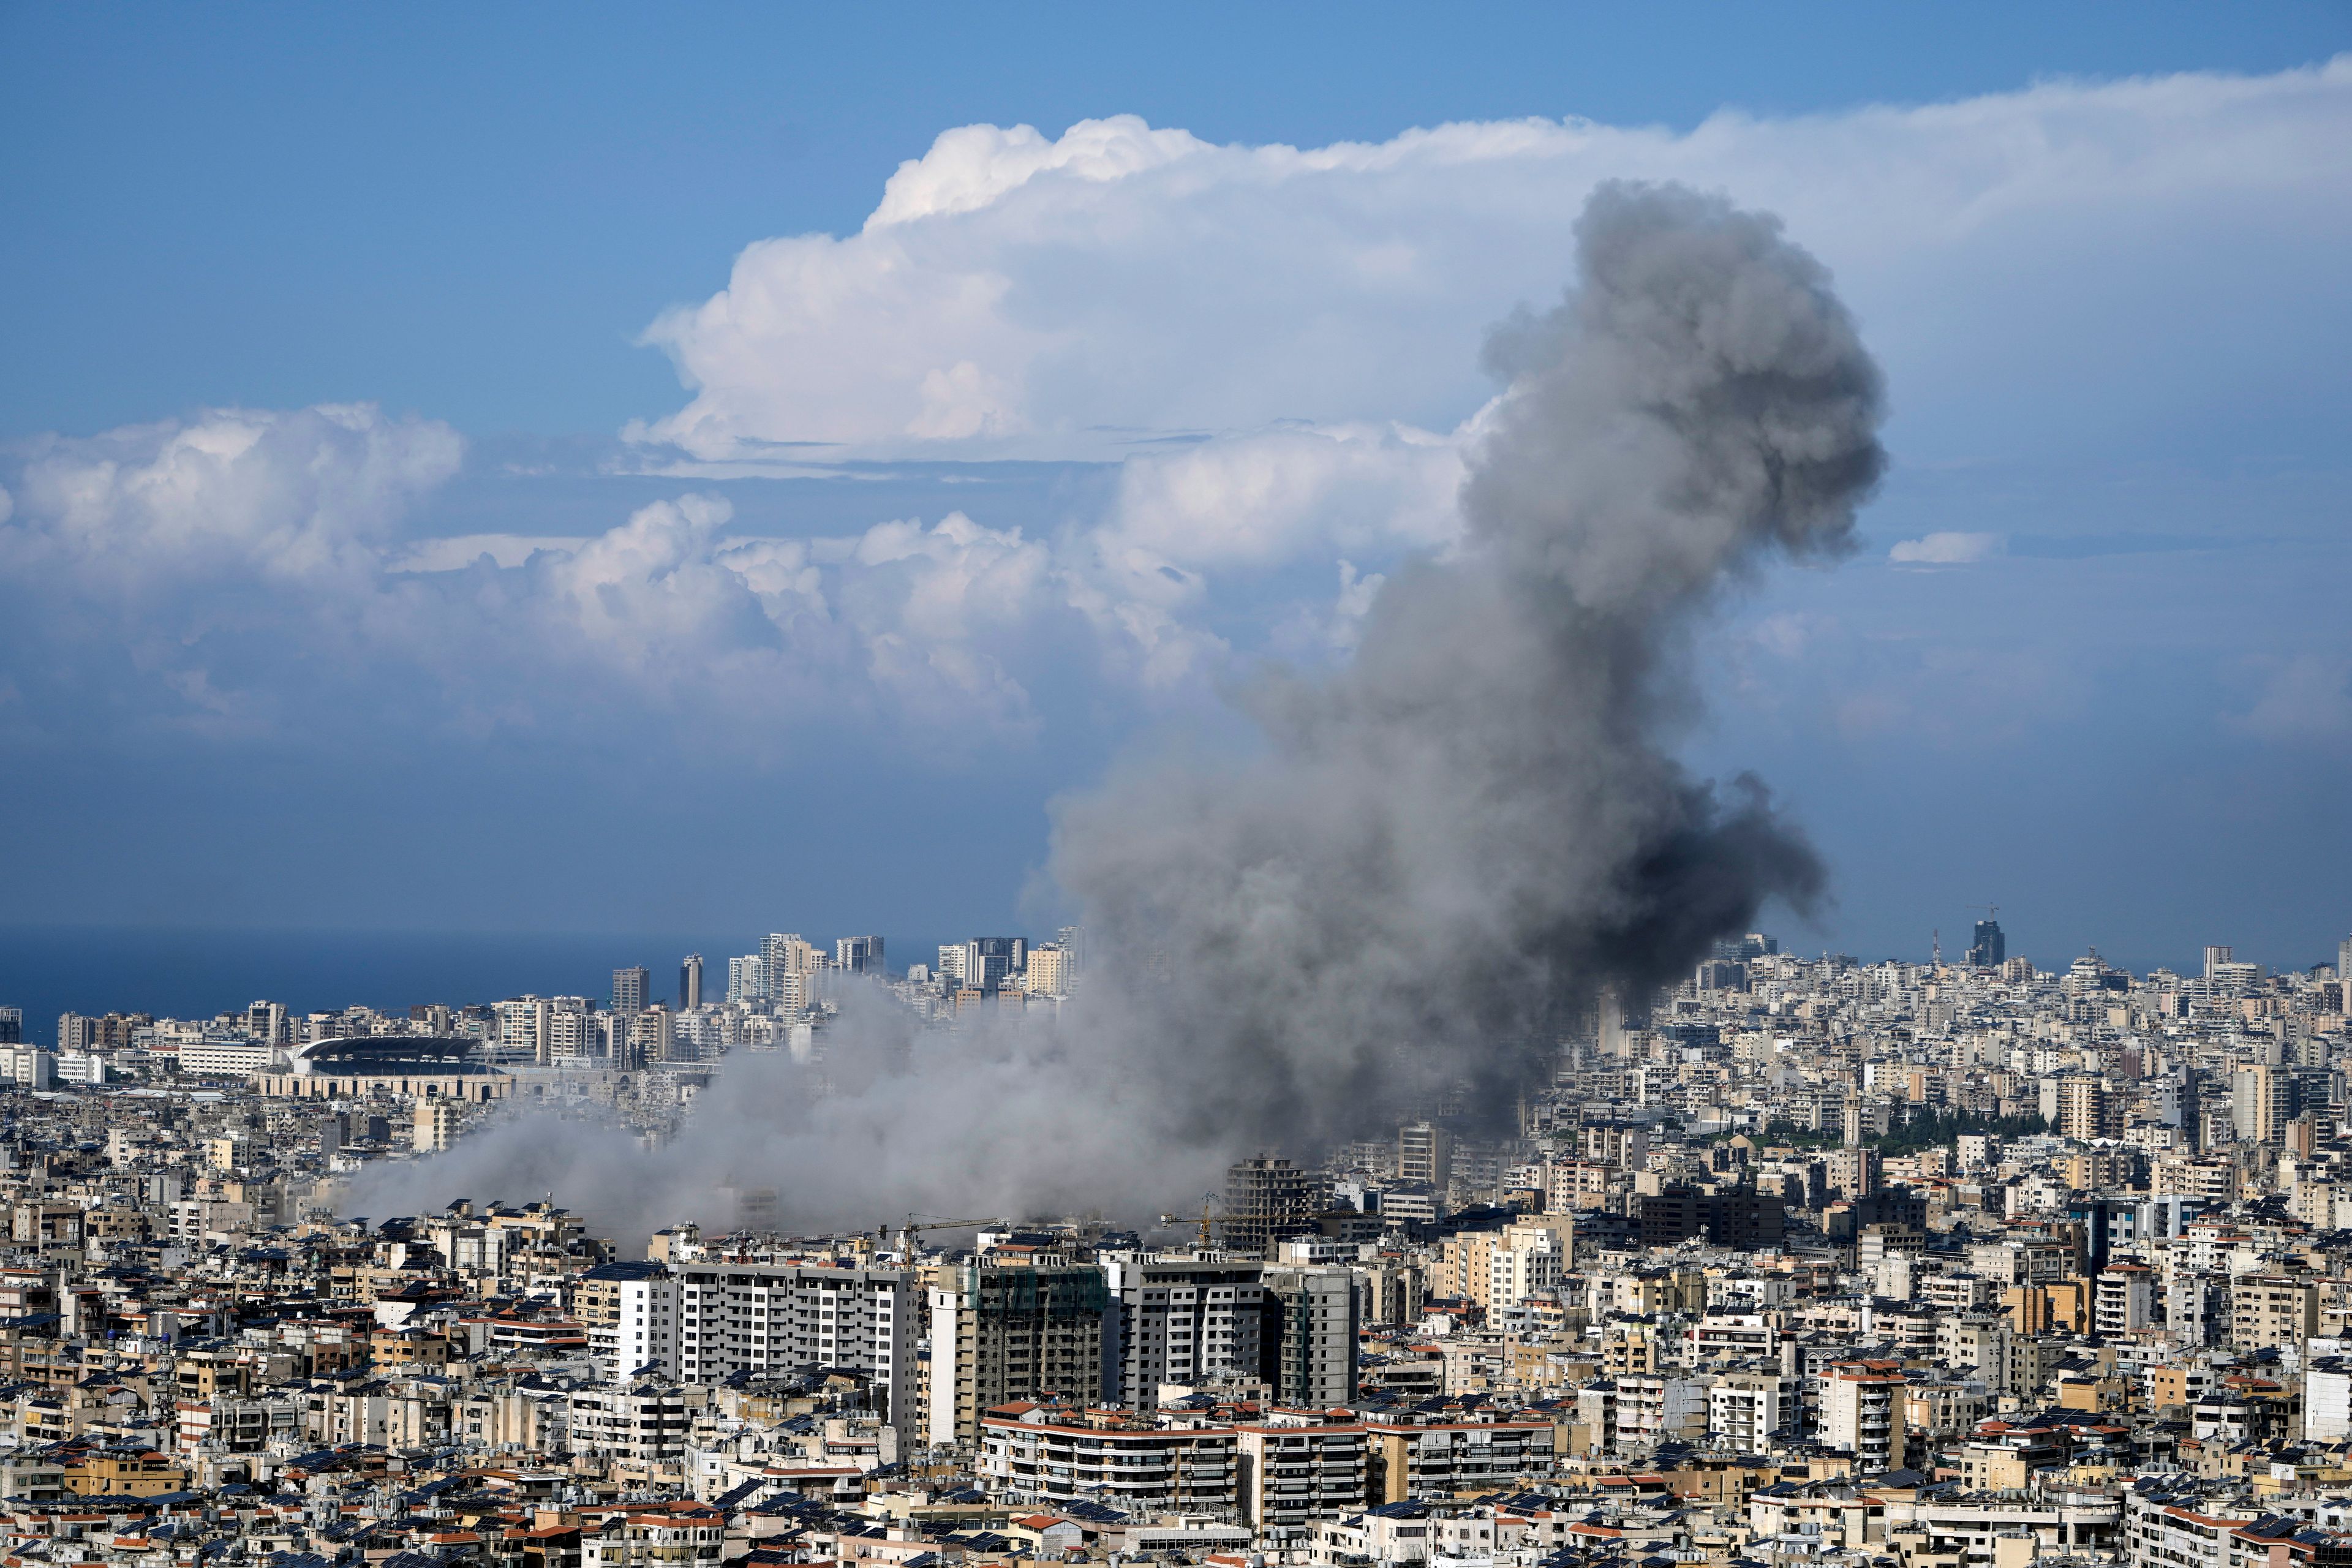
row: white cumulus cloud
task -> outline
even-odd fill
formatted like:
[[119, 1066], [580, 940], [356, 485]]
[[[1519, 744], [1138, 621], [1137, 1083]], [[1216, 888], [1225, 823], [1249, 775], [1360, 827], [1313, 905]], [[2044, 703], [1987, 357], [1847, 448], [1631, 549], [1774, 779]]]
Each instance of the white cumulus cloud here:
[[[359, 405], [217, 412], [83, 438], [41, 437], [0, 462], [0, 578], [26, 637], [80, 652], [10, 669], [11, 713], [68, 710], [85, 660], [126, 659], [154, 704], [241, 731], [361, 710], [358, 685], [471, 728], [602, 718], [605, 701], [792, 740], [813, 718], [1019, 736], [1043, 723], [1047, 687], [1076, 672], [1130, 703], [1189, 690], [1238, 649], [1344, 658], [1378, 584], [1401, 556], [1454, 544], [1464, 460], [1496, 388], [1477, 349], [1493, 322], [1557, 298], [1584, 195], [1604, 178], [1676, 179], [1773, 212], [1831, 267], [1888, 368], [1898, 411], [2000, 408], [2024, 428], [2057, 429], [2094, 401], [2049, 368], [2108, 365], [2099, 348], [2161, 342], [2197, 371], [2164, 378], [2096, 370], [2123, 393], [2160, 383], [2195, 397], [2234, 330], [2167, 295], [2163, 332], [2116, 305], [2102, 344], [2066, 338], [2161, 263], [2195, 286], [2284, 316], [2305, 293], [2235, 282], [2254, 252], [2331, 281], [2352, 227], [2351, 57], [2299, 72], [2053, 84], [1956, 103], [1767, 121], [1725, 112], [1686, 132], [1548, 121], [1445, 125], [1325, 148], [1223, 145], [1120, 115], [1045, 134], [1028, 126], [953, 128], [893, 174], [858, 232], [766, 238], [737, 256], [725, 289], [649, 326], [691, 395], [628, 432], [636, 469], [696, 481], [754, 475], [868, 474], [849, 459], [1083, 458], [1117, 464], [1085, 505], [1049, 517], [998, 515], [984, 499], [804, 540], [751, 537], [721, 500], [699, 495], [440, 539], [415, 514], [465, 456], [455, 431]], [[2325, 670], [2287, 679], [2246, 722], [2274, 732], [2335, 722]], [[1959, 566], [2000, 553], [2000, 534], [1929, 531], [1889, 551], [1898, 566]], [[1755, 647], [1797, 659], [1812, 632], [1795, 621], [1759, 626]]]
[[1077, 667], [1104, 680], [1178, 679], [1220, 647], [1076, 571], [1050, 542], [952, 512], [934, 521], [887, 521], [837, 538], [779, 539], [742, 535], [726, 499], [695, 492], [652, 503], [593, 534], [413, 536], [417, 502], [457, 470], [463, 446], [445, 426], [388, 419], [373, 407], [326, 407], [279, 413], [244, 410], [33, 445], [9, 477], [13, 514], [0, 518], [0, 589], [22, 595], [39, 620], [18, 628], [49, 645], [61, 702], [77, 660], [110, 661], [127, 647], [148, 713], [168, 725], [194, 719], [246, 735], [360, 716], [369, 701], [441, 713], [465, 732], [596, 717], [599, 703], [720, 724], [721, 743], [843, 721], [984, 741], [1034, 731], [1035, 673]]
[[92, 438], [46, 437], [31, 444], [15, 478], [23, 513], [0, 539], [19, 571], [43, 566], [83, 581], [182, 593], [194, 581], [229, 575], [288, 582], [369, 569], [414, 500], [455, 474], [464, 454], [461, 437], [439, 422], [388, 419], [373, 405], [324, 405], [293, 412], [219, 410], [192, 419], [115, 430]]
[[1773, 120], [1722, 112], [1685, 133], [1569, 121], [1452, 124], [1327, 148], [1218, 145], [1126, 115], [1081, 122], [1051, 140], [1029, 126], [956, 128], [896, 173], [861, 232], [765, 239], [739, 256], [726, 290], [650, 328], [694, 394], [687, 407], [633, 432], [705, 459], [773, 456], [778, 444], [810, 443], [836, 456], [1121, 455], [1137, 435], [1254, 431], [1287, 420], [1454, 428], [1486, 395], [1463, 347], [1507, 310], [1556, 295], [1575, 215], [1593, 184], [1609, 178], [1675, 179], [1778, 213], [1827, 262], [1878, 335], [1967, 343], [2019, 306], [2131, 264], [2152, 223], [2199, 247], [2208, 240], [2184, 215], [2220, 206], [2289, 236], [2340, 235], [2351, 202], [2352, 56], [2321, 67], [2260, 78], [2189, 75], [2095, 84], [2057, 82], [1960, 102]]

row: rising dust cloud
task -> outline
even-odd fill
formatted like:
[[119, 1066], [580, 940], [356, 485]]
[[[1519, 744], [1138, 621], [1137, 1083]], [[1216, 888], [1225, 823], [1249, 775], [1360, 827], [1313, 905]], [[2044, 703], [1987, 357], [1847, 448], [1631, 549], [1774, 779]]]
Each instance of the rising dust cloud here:
[[1881, 475], [1882, 379], [1818, 262], [1782, 237], [1777, 221], [1677, 187], [1603, 185], [1579, 221], [1575, 285], [1554, 310], [1519, 313], [1490, 334], [1486, 361], [1506, 387], [1471, 447], [1459, 546], [1391, 573], [1371, 605], [1352, 663], [1333, 672], [1265, 671], [1239, 697], [1264, 745], [1244, 762], [1139, 757], [1056, 808], [1052, 868], [1087, 927], [1087, 980], [1059, 1018], [924, 1032], [879, 995], [853, 997], [825, 1038], [827, 1093], [784, 1058], [733, 1056], [678, 1140], [650, 1152], [625, 1134], [548, 1117], [520, 1117], [431, 1160], [369, 1172], [346, 1212], [408, 1213], [463, 1195], [519, 1201], [551, 1191], [603, 1230], [635, 1236], [679, 1217], [724, 1223], [722, 1184], [774, 1187], [787, 1225], [871, 1227], [912, 1212], [976, 1215], [1099, 1212], [1131, 1219], [1197, 1200], [1232, 1158], [1263, 1150], [1309, 1160], [1337, 1140], [1374, 1135], [1449, 1089], [1504, 1111], [1556, 1061], [1560, 1037], [1605, 984], [1639, 991], [1679, 973], [1777, 895], [1803, 910], [1822, 894], [1823, 867], [1751, 777], [1720, 789], [1687, 775], [1669, 749], [1698, 707], [1688, 664], [1698, 625], [1769, 561], [1832, 559], [1851, 548], [1855, 512]]

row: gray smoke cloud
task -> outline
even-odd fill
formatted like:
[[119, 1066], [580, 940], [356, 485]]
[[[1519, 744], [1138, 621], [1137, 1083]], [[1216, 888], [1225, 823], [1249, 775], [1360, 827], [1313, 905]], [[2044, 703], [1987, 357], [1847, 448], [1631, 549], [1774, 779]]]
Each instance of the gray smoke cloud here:
[[1091, 950], [1082, 994], [1054, 1022], [919, 1034], [877, 1005], [855, 1008], [833, 1036], [823, 1098], [789, 1065], [736, 1065], [679, 1146], [651, 1157], [513, 1130], [404, 1174], [446, 1194], [552, 1188], [621, 1227], [709, 1209], [716, 1183], [751, 1178], [779, 1188], [786, 1215], [816, 1224], [877, 1223], [898, 1213], [1147, 1212], [1201, 1193], [1234, 1155], [1264, 1148], [1307, 1158], [1335, 1140], [1381, 1132], [1437, 1094], [1503, 1110], [1551, 1067], [1567, 1024], [1606, 984], [1639, 991], [1677, 974], [1777, 896], [1804, 909], [1822, 892], [1822, 865], [1752, 777], [1717, 787], [1688, 775], [1670, 749], [1698, 707], [1691, 667], [1695, 632], [1724, 598], [1774, 559], [1826, 560], [1851, 549], [1855, 514], [1881, 475], [1882, 379], [1822, 269], [1767, 216], [1679, 188], [1613, 184], [1594, 194], [1578, 226], [1577, 283], [1555, 310], [1516, 316], [1491, 334], [1486, 359], [1505, 387], [1471, 453], [1460, 545], [1391, 574], [1370, 608], [1352, 662], [1332, 672], [1267, 671], [1236, 695], [1264, 743], [1242, 760], [1138, 759], [1057, 806], [1052, 872], [1083, 910]]
[[1770, 558], [1830, 558], [1851, 548], [1855, 512], [1881, 475], [1882, 379], [1819, 263], [1783, 238], [1777, 220], [1681, 189], [1612, 184], [1595, 193], [1579, 226], [1578, 285], [1555, 310], [1512, 319], [1491, 335], [1486, 362], [1507, 385], [1470, 460], [1461, 549], [1391, 574], [1369, 615], [1353, 663], [1329, 676], [1267, 675], [1243, 698], [1266, 742], [1241, 767], [1137, 766], [1062, 808], [1053, 867], [1113, 954], [1109, 994], [1088, 997], [1087, 1015], [1151, 1053], [1174, 1138], [1302, 1149], [1378, 1128], [1420, 1099], [1466, 1083], [1472, 1105], [1501, 1106], [1554, 1059], [1565, 1017], [1605, 984], [1643, 989], [1678, 973], [1776, 894], [1802, 908], [1821, 894], [1823, 868], [1752, 777], [1719, 791], [1685, 774], [1667, 747], [1696, 706], [1688, 666], [1695, 626]]
[[1177, 1194], [1202, 1191], [1187, 1163], [1157, 1164], [1134, 1143], [1143, 1125], [1136, 1080], [1114, 1054], [1085, 1048], [1088, 1037], [1044, 1020], [995, 1016], [952, 1030], [926, 1029], [878, 986], [845, 989], [819, 1063], [803, 1064], [782, 1053], [734, 1053], [690, 1110], [679, 1135], [650, 1147], [593, 1109], [525, 1112], [431, 1158], [371, 1165], [355, 1180], [341, 1212], [378, 1217], [440, 1209], [455, 1197], [520, 1202], [548, 1195], [588, 1218], [599, 1232], [631, 1243], [682, 1219], [731, 1227], [739, 1189], [772, 1189], [788, 1229], [893, 1227], [909, 1213], [971, 1218], [1095, 1213], [1148, 1216], [1173, 1176]]

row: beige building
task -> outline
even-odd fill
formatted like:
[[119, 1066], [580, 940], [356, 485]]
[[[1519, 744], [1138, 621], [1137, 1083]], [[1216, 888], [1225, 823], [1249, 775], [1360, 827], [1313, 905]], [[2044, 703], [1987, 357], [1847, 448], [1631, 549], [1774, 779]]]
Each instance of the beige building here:
[[446, 1152], [455, 1144], [460, 1124], [460, 1102], [450, 1099], [432, 1098], [417, 1100], [415, 1109], [414, 1147], [419, 1153]]
[[2239, 1275], [2231, 1280], [2231, 1343], [2241, 1351], [2298, 1345], [2318, 1329], [2320, 1289], [2315, 1282], [2278, 1275]]
[[1853, 1453], [1858, 1472], [1875, 1473], [1902, 1468], [1906, 1461], [1906, 1383], [1891, 1363], [1862, 1362], [1837, 1364], [1832, 1368], [1822, 1389], [1822, 1440], [1830, 1447]]

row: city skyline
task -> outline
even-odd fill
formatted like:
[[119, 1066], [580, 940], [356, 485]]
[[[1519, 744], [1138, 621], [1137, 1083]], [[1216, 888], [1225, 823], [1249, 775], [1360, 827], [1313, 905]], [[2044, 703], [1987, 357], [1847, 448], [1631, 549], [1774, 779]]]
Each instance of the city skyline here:
[[[703, 956], [707, 996], [724, 998], [730, 947], [758, 944], [752, 933], [679, 940], [573, 934], [558, 938], [565, 956], [513, 959], [463, 937], [431, 932], [424, 952], [389, 963], [377, 963], [385, 933], [341, 933], [352, 945], [333, 958], [278, 970], [236, 971], [252, 933], [232, 932], [177, 963], [163, 963], [163, 978], [152, 973], [152, 949], [111, 949], [78, 965], [70, 955], [91, 933], [68, 931], [51, 934], [37, 963], [24, 963], [15, 973], [41, 977], [0, 997], [0, 1006], [18, 1008], [26, 1039], [50, 1040], [61, 1013], [145, 1013], [161, 1016], [208, 1017], [241, 1008], [256, 995], [274, 995], [302, 1011], [330, 1011], [353, 1005], [396, 1010], [429, 1000], [462, 1006], [528, 994], [608, 996], [612, 958], [637, 956], [653, 976], [676, 971], [684, 956]], [[2204, 944], [2146, 963], [2091, 942], [2076, 953], [2031, 952], [2002, 928], [2003, 949], [2055, 967], [2088, 953], [2099, 953], [2129, 973], [2196, 973]], [[2311, 939], [2304, 963], [2282, 963], [2239, 943], [2223, 944], [2274, 973], [2290, 973], [2342, 963], [2347, 935]], [[1933, 952], [1940, 928], [1931, 928], [1915, 953], [1843, 953], [1861, 964], [1925, 962]], [[900, 971], [942, 944], [924, 937], [884, 938]], [[1963, 963], [1969, 945], [1958, 926], [1943, 943], [1948, 962]], [[435, 984], [434, 976], [454, 972], [474, 975], [451, 986]], [[1789, 952], [1828, 957], [1832, 950], [1789, 942]], [[170, 933], [164, 948], [186, 952], [187, 933]], [[656, 998], [672, 1005], [677, 998], [656, 986]], [[0, 952], [7, 952], [8, 932], [0, 927]], [[461, 962], [450, 950], [467, 948], [469, 958]], [[121, 980], [127, 971], [142, 974], [136, 983]], [[99, 932], [111, 942], [123, 933]]]

